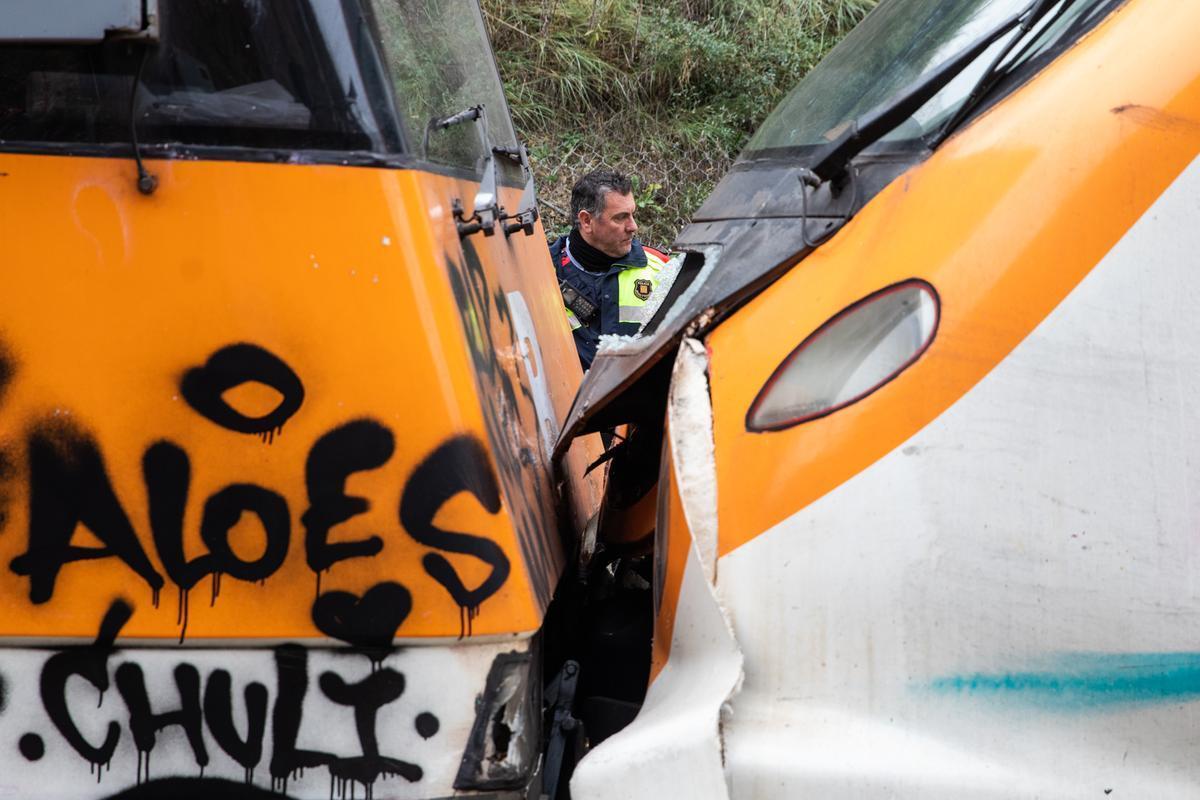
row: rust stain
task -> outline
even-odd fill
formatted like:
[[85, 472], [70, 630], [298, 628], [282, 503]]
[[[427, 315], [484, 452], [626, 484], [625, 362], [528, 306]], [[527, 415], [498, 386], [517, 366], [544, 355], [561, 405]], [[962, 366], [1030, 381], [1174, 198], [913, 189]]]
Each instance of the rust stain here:
[[1169, 113], [1162, 110], [1137, 104], [1124, 104], [1111, 109], [1112, 113], [1120, 115], [1140, 125], [1169, 133], [1175, 133], [1193, 136], [1200, 136], [1200, 121], [1191, 118]]

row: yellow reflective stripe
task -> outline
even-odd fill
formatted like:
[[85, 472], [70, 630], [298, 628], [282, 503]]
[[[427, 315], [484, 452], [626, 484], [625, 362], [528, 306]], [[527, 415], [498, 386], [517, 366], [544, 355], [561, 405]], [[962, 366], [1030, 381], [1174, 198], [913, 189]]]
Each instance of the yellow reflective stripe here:
[[[622, 270], [618, 276], [618, 284], [619, 322], [644, 323], [648, 318], [646, 311], [646, 302], [657, 286], [661, 267], [653, 257], [648, 254], [647, 266]], [[636, 290], [638, 281], [650, 281], [651, 292], [644, 297], [638, 295]]]
[[571, 329], [573, 331], [582, 327], [581, 323], [573, 312], [568, 308], [564, 307], [565, 313]]

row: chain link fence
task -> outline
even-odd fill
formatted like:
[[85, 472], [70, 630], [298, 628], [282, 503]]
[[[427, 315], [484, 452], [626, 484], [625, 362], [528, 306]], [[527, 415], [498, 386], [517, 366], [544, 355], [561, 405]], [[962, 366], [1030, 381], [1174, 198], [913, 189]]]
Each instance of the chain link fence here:
[[553, 138], [534, 139], [530, 145], [530, 155], [538, 192], [540, 211], [547, 234], [553, 237], [567, 232], [571, 224], [569, 212], [571, 188], [577, 179], [589, 171], [602, 168], [619, 170], [633, 178], [640, 240], [662, 249], [668, 246], [733, 162], [731, 156], [720, 148], [646, 138], [612, 125], [605, 129], [566, 133]]

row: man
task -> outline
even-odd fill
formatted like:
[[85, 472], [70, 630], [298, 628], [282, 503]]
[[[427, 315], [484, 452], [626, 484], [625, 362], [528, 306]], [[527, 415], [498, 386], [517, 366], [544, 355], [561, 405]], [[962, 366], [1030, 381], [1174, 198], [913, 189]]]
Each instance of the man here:
[[644, 245], [634, 237], [638, 227], [634, 219], [636, 208], [630, 179], [618, 171], [597, 170], [584, 176], [573, 186], [571, 204], [574, 227], [568, 236], [561, 237], [549, 246], [582, 366], [587, 370], [593, 361], [601, 334], [634, 335], [648, 318], [647, 303], [658, 287], [660, 271], [668, 260], [666, 254]]

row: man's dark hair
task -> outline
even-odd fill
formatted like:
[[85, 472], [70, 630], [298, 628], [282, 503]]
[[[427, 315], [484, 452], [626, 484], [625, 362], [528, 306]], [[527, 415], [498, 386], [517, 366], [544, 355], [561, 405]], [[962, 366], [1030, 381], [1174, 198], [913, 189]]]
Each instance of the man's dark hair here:
[[572, 190], [571, 201], [571, 221], [574, 226], [578, 225], [579, 211], [586, 210], [593, 216], [598, 216], [604, 209], [607, 194], [612, 191], [624, 195], [632, 193], [632, 183], [629, 177], [617, 171], [611, 170], [595, 170], [585, 175], [577, 181]]

